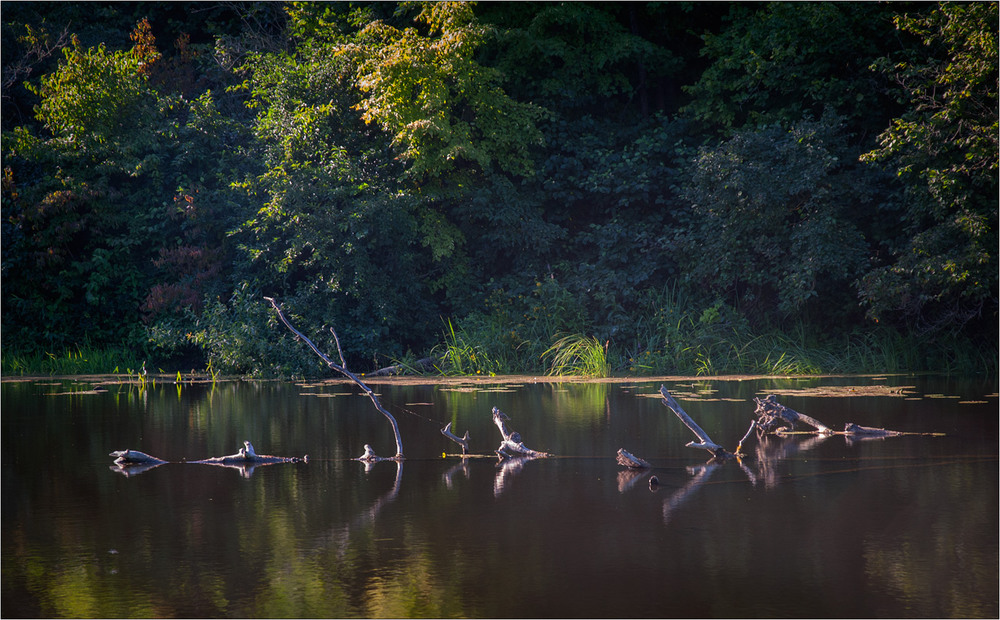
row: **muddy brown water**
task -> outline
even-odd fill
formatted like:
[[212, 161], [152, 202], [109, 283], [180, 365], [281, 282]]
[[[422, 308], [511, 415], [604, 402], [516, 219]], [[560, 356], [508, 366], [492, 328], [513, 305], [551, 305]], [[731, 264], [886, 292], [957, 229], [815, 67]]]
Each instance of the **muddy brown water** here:
[[[353, 460], [369, 444], [384, 457], [396, 453], [390, 425], [355, 386], [339, 382], [176, 384], [164, 378], [145, 388], [92, 378], [5, 381], [2, 385], [2, 616], [14, 617], [998, 617], [998, 405], [996, 380], [901, 376], [788, 379], [747, 377], [665, 380], [668, 389], [714, 440], [732, 450], [752, 419], [754, 397], [774, 393], [786, 405], [838, 429], [848, 422], [920, 434], [864, 441], [803, 435], [747, 441], [743, 462], [707, 463], [708, 453], [684, 446], [694, 437], [658, 399], [659, 379], [602, 382], [538, 381], [534, 378], [382, 382], [373, 386], [400, 424], [406, 460], [365, 465]], [[505, 411], [528, 447], [555, 454], [553, 458], [499, 464], [493, 454], [500, 437], [489, 416], [493, 405]], [[309, 462], [235, 468], [179, 462], [235, 453], [246, 439], [262, 454], [309, 457]], [[133, 448], [172, 462], [143, 471], [118, 469], [108, 452]], [[651, 462], [652, 472], [631, 473], [614, 462], [619, 447]], [[460, 437], [468, 429], [474, 458], [459, 460], [460, 449], [439, 433], [448, 421]]]

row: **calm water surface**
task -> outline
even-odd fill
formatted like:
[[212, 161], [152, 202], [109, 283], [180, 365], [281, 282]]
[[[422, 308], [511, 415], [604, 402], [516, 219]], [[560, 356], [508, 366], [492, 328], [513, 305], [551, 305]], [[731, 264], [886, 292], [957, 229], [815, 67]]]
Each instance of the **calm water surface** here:
[[[147, 389], [109, 384], [99, 393], [86, 381], [3, 382], [2, 616], [6, 617], [998, 617], [998, 407], [996, 382], [892, 376], [786, 380], [667, 381], [667, 388], [716, 441], [732, 450], [752, 420], [753, 396], [776, 393], [782, 403], [840, 429], [847, 422], [911, 432], [942, 432], [947, 436], [907, 436], [865, 441], [799, 436], [748, 442], [742, 463], [706, 464], [707, 452], [684, 447], [694, 437], [656, 397], [660, 382], [425, 385], [377, 385], [383, 404], [399, 419], [407, 460], [366, 465], [353, 460], [369, 443], [382, 456], [396, 453], [390, 426], [353, 385], [280, 383], [158, 384]], [[442, 458], [459, 450], [438, 432], [449, 421], [459, 436], [469, 429], [472, 452], [490, 456], [500, 441], [489, 412], [494, 405], [505, 411], [529, 447], [556, 454], [554, 458], [498, 465], [496, 458]], [[263, 454], [310, 457], [309, 462], [260, 466], [250, 470], [177, 462], [233, 454], [246, 438]], [[142, 472], [118, 470], [108, 452], [134, 448], [173, 462]], [[648, 472], [632, 474], [615, 464], [618, 447], [649, 460], [661, 485], [651, 491]]]

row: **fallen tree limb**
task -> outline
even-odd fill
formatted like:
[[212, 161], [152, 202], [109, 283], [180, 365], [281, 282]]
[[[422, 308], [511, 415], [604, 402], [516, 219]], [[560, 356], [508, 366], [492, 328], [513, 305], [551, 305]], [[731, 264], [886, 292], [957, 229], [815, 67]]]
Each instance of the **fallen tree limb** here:
[[397, 422], [393, 415], [383, 408], [378, 398], [373, 391], [353, 373], [347, 370], [337, 334], [331, 326], [330, 330], [336, 343], [341, 364], [337, 364], [328, 357], [310, 340], [293, 326], [285, 316], [280, 306], [274, 298], [264, 297], [276, 311], [279, 318], [286, 327], [302, 340], [326, 363], [328, 367], [340, 373], [350, 379], [361, 388], [372, 401], [377, 410], [381, 412], [390, 422], [394, 433], [397, 451], [393, 458], [399, 460], [404, 459], [401, 436]]
[[193, 461], [187, 461], [193, 464], [232, 464], [236, 465], [245, 464], [263, 464], [308, 462], [308, 455], [302, 458], [296, 457], [284, 457], [268, 455], [258, 455], [250, 441], [244, 441], [244, 446], [240, 448], [236, 454]]
[[463, 456], [468, 454], [469, 445], [468, 441], [470, 432], [466, 431], [464, 437], [460, 438], [452, 433], [451, 430], [452, 423], [450, 421], [441, 431], [442, 435], [450, 439], [462, 447], [462, 452]]
[[755, 412], [758, 418], [757, 423], [763, 433], [774, 432], [783, 427], [787, 426], [794, 429], [795, 425], [800, 422], [813, 427], [821, 434], [834, 434], [833, 430], [814, 418], [798, 412], [778, 403], [774, 395], [770, 395], [763, 399], [757, 398], [753, 399], [757, 406]]
[[642, 459], [633, 455], [622, 448], [618, 450], [616, 457], [617, 463], [622, 466], [632, 469], [647, 469], [652, 467], [649, 463]]
[[877, 438], [903, 435], [905, 433], [886, 429], [861, 426], [853, 423], [845, 424], [844, 434], [849, 435]]
[[109, 456], [116, 457], [115, 464], [121, 465], [128, 464], [161, 464], [169, 462], [139, 451], [128, 449], [109, 453]]
[[689, 447], [705, 449], [711, 453], [715, 458], [724, 459], [731, 458], [735, 456], [713, 441], [707, 433], [698, 425], [692, 419], [669, 393], [664, 385], [661, 385], [660, 392], [664, 404], [675, 413], [680, 420], [692, 431], [699, 440], [699, 442], [690, 442], [685, 445]]
[[509, 430], [505, 422], [511, 418], [496, 407], [493, 407], [492, 411], [493, 419], [500, 432], [502, 437], [502, 441], [496, 452], [501, 459], [510, 457], [506, 451], [509, 450], [518, 454], [532, 458], [542, 458], [551, 456], [547, 453], [535, 451], [526, 447], [522, 441], [519, 433]]

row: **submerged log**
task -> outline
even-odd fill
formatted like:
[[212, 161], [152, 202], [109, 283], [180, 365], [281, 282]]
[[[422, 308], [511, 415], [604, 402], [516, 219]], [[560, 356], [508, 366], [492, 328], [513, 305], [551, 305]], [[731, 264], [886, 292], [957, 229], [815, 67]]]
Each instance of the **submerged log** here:
[[451, 430], [452, 423], [450, 421], [441, 431], [442, 435], [450, 439], [462, 447], [462, 452], [463, 456], [468, 454], [469, 446], [468, 439], [469, 441], [469, 432], [466, 430], [464, 437], [460, 438], [452, 433]]
[[669, 393], [664, 385], [661, 385], [660, 392], [663, 404], [673, 411], [677, 416], [695, 435], [699, 440], [699, 442], [690, 442], [685, 445], [688, 447], [704, 449], [711, 453], [715, 458], [722, 459], [733, 458], [735, 455], [727, 451], [721, 446], [713, 441], [707, 433], [698, 425], [693, 420], [683, 409], [679, 404]]
[[301, 457], [286, 457], [267, 455], [260, 455], [256, 453], [253, 446], [250, 441], [244, 441], [244, 446], [239, 449], [236, 454], [193, 461], [187, 461], [193, 464], [231, 464], [235, 465], [248, 464], [264, 464], [308, 462], [308, 455]]
[[133, 464], [159, 464], [168, 463], [166, 461], [137, 450], [126, 449], [125, 450], [109, 452], [109, 456], [116, 457], [114, 462], [118, 465]]
[[510, 418], [503, 412], [494, 406], [492, 410], [493, 419], [500, 432], [502, 437], [502, 441], [496, 452], [499, 458], [503, 459], [509, 457], [506, 450], [531, 458], [542, 458], [550, 456], [550, 454], [533, 450], [525, 446], [519, 433], [512, 431], [507, 427], [506, 423]]
[[861, 426], [853, 423], [847, 423], [845, 426], [844, 433], [848, 435], [853, 435], [869, 437], [886, 437], [903, 435], [904, 433], [897, 431], [889, 430], [882, 428], [877, 428]]
[[622, 448], [618, 450], [616, 458], [618, 464], [631, 469], [648, 469], [652, 467], [649, 463], [642, 459], [633, 455]]
[[791, 409], [779, 403], [774, 395], [770, 395], [763, 399], [757, 398], [753, 399], [757, 406], [755, 411], [759, 428], [765, 433], [775, 432], [784, 427], [790, 427], [794, 429], [796, 424], [801, 422], [813, 427], [821, 434], [833, 434], [834, 431], [816, 419]]

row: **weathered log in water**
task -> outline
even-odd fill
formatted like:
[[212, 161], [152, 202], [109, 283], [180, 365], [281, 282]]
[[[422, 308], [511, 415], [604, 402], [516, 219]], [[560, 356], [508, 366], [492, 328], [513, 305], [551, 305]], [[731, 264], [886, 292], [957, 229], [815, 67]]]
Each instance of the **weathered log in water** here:
[[652, 467], [648, 462], [630, 453], [622, 448], [620, 448], [617, 453], [616, 458], [618, 464], [631, 469], [647, 469]]
[[196, 464], [253, 464], [257, 465], [264, 464], [308, 462], [308, 455], [301, 457], [286, 457], [267, 455], [260, 455], [256, 453], [254, 448], [250, 441], [244, 441], [244, 446], [240, 448], [236, 454], [210, 458], [193, 461], [187, 463]]
[[726, 450], [721, 446], [713, 441], [707, 433], [698, 425], [693, 420], [683, 409], [667, 390], [665, 385], [661, 385], [660, 392], [663, 404], [673, 411], [677, 416], [695, 435], [700, 440], [697, 442], [690, 442], [685, 445], [688, 447], [704, 449], [711, 453], [715, 459], [724, 459], [733, 458], [735, 455]]
[[109, 456], [116, 457], [115, 464], [121, 465], [130, 464], [163, 464], [169, 462], [136, 450], [127, 449], [125, 450], [109, 452]]
[[861, 426], [853, 423], [846, 423], [844, 433], [850, 435], [863, 436], [877, 438], [882, 437], [899, 436], [906, 433], [886, 429]]
[[794, 429], [797, 423], [803, 423], [813, 427], [818, 432], [822, 434], [833, 434], [835, 431], [816, 419], [796, 411], [779, 403], [774, 395], [769, 395], [763, 399], [755, 398], [756, 407], [757, 423], [763, 433], [772, 433], [786, 427]]
[[503, 412], [494, 406], [492, 410], [493, 419], [500, 432], [502, 437], [502, 441], [499, 447], [496, 451], [497, 455], [500, 459], [509, 458], [508, 450], [517, 454], [531, 458], [542, 458], [550, 456], [550, 454], [533, 450], [525, 446], [519, 433], [512, 431], [507, 427], [506, 423], [510, 418]]

